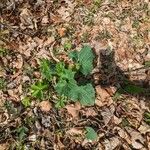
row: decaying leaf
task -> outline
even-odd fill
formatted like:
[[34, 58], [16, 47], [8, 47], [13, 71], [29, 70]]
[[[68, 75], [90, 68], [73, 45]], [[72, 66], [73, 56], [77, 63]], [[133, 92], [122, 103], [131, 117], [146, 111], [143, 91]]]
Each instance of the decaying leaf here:
[[67, 134], [74, 135], [82, 135], [83, 134], [83, 130], [79, 128], [72, 128], [66, 132]]
[[65, 108], [67, 109], [68, 113], [72, 115], [73, 118], [77, 118], [79, 114], [79, 111], [81, 108], [80, 102], [79, 104], [77, 101], [75, 105], [66, 105]]
[[42, 101], [41, 103], [40, 101], [39, 107], [40, 105], [40, 109], [44, 112], [49, 112], [51, 110], [52, 106], [50, 102], [48, 101]]

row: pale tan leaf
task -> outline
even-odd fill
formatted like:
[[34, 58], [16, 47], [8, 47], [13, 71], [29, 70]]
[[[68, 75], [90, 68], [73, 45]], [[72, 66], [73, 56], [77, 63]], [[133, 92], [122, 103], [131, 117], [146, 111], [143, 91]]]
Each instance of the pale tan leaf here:
[[45, 112], [49, 112], [51, 110], [52, 106], [50, 102], [48, 101], [42, 101], [41, 103], [40, 101], [39, 107], [40, 105], [40, 109]]

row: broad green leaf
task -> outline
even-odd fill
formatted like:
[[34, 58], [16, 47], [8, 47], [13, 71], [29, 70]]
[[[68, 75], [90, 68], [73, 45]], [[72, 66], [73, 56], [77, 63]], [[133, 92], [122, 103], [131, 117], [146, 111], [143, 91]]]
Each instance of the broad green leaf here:
[[68, 82], [65, 80], [61, 80], [56, 84], [55, 89], [57, 93], [61, 96], [62, 95], [69, 97], [71, 89], [72, 91], [76, 85], [76, 81], [72, 79], [73, 80], [68, 81]]
[[75, 51], [73, 51], [69, 53], [69, 57], [73, 59], [72, 60], [76, 62], [77, 64], [78, 62], [80, 66], [80, 70], [85, 76], [89, 74], [90, 74], [93, 69], [93, 65], [94, 55], [90, 46], [87, 45], [83, 47], [80, 51], [81, 52]]
[[84, 75], [86, 75], [90, 74], [93, 69], [93, 63], [94, 55], [92, 51], [91, 47], [87, 46], [84, 46], [81, 50], [78, 55], [79, 63], [81, 67], [80, 70]]
[[95, 101], [95, 91], [91, 84], [88, 84], [84, 86], [73, 86], [75, 87], [71, 89], [70, 94], [71, 95], [69, 95], [72, 100], [79, 100], [82, 105], [89, 106], [94, 105]]
[[84, 86], [78, 86], [75, 80], [74, 80], [67, 82], [65, 81], [67, 80], [60, 80], [56, 85], [55, 89], [56, 91], [59, 95], [63, 95], [68, 97], [72, 100], [75, 101], [79, 100], [80, 101], [82, 105], [88, 106], [90, 105], [94, 105], [95, 101], [95, 93], [94, 89], [91, 84], [88, 84]]
[[87, 131], [85, 138], [86, 136], [86, 139], [94, 141], [98, 138], [98, 136], [94, 129], [90, 127], [86, 127], [86, 131]]

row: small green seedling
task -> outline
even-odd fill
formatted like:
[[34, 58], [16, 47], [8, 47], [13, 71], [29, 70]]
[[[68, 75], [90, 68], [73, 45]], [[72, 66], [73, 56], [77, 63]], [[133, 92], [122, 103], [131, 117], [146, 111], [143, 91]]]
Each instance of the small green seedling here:
[[44, 91], [47, 89], [48, 85], [44, 84], [45, 83], [38, 81], [40, 82], [38, 82], [35, 84], [31, 86], [31, 94], [34, 98], [35, 97], [39, 99], [43, 99], [44, 97]]
[[144, 121], [148, 124], [150, 125], [150, 112], [145, 112], [144, 115]]
[[17, 131], [18, 137], [20, 141], [24, 140], [25, 136], [26, 138], [27, 132], [30, 130], [24, 126], [22, 126], [18, 128]]
[[[69, 56], [74, 62], [74, 67], [70, 67], [68, 66], [63, 62], [53, 63], [48, 60], [43, 59], [42, 61], [41, 59], [40, 69], [42, 74], [43, 80], [46, 80], [49, 85], [49, 87], [53, 88], [55, 90], [59, 97], [66, 97], [74, 101], [75, 101], [79, 100], [82, 105], [94, 105], [95, 99], [95, 91], [91, 83], [87, 83], [81, 85], [76, 78], [76, 74], [80, 74], [81, 77], [84, 78], [88, 76], [91, 72], [93, 69], [93, 65], [94, 55], [90, 46], [85, 46], [78, 52], [79, 51], [74, 51], [69, 54]], [[42, 98], [44, 93], [43, 91], [47, 88], [47, 86], [40, 83], [36, 84], [31, 87], [32, 91], [32, 96]], [[63, 107], [66, 102], [66, 99], [60, 98], [60, 99], [56, 105], [56, 107]], [[52, 80], [55, 79], [55, 82]]]
[[146, 67], [150, 67], [150, 61], [146, 61], [144, 65]]
[[5, 82], [4, 78], [0, 78], [0, 90], [3, 90], [6, 86], [6, 80]]
[[98, 136], [94, 129], [90, 127], [86, 127], [86, 136], [85, 134], [86, 139], [93, 141], [97, 140]]
[[59, 99], [58, 99], [56, 104], [55, 105], [56, 108], [61, 108], [65, 107], [65, 103], [67, 102], [67, 97], [66, 97], [62, 95], [62, 97], [61, 95]]
[[0, 47], [0, 56], [5, 56], [7, 52], [5, 48]]
[[64, 45], [64, 49], [66, 50], [70, 50], [72, 47], [72, 46], [71, 42], [66, 42]]
[[31, 103], [30, 98], [29, 97], [25, 97], [21, 102], [25, 108], [30, 107]]

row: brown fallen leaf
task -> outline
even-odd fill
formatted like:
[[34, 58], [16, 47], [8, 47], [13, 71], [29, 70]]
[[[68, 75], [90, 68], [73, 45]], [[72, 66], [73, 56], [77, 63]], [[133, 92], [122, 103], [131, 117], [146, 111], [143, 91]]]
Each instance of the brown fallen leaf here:
[[77, 135], [81, 134], [82, 135], [83, 134], [83, 130], [79, 128], [72, 128], [67, 131], [65, 132], [68, 134], [73, 135]]
[[17, 57], [17, 61], [13, 61], [13, 67], [19, 69], [21, 69], [23, 65], [23, 59], [21, 55], [19, 54]]
[[143, 134], [150, 133], [150, 126], [147, 124], [143, 122], [138, 129], [138, 131], [141, 131], [139, 132]]
[[109, 93], [108, 95], [108, 92], [104, 89], [99, 86], [96, 86], [96, 91], [97, 97], [95, 103], [97, 105], [100, 107], [105, 106], [105, 105], [110, 106], [113, 102], [112, 98], [111, 97]]
[[96, 116], [97, 114], [93, 108], [89, 108], [85, 110], [85, 114], [87, 117], [92, 116]]
[[78, 103], [75, 103], [75, 105], [70, 104], [72, 105], [66, 105], [65, 108], [67, 109], [68, 113], [72, 115], [73, 118], [77, 118], [79, 114], [79, 109], [80, 111], [81, 107], [80, 103], [76, 102]]
[[131, 139], [131, 143], [133, 147], [133, 148], [141, 150], [142, 149], [146, 147], [144, 146], [146, 141], [145, 142], [145, 138], [141, 135], [141, 133], [134, 129], [130, 127], [126, 127], [126, 131], [127, 131], [129, 135], [130, 133]]
[[103, 144], [105, 148], [105, 150], [115, 150], [115, 148], [117, 148], [121, 143], [121, 142], [118, 137], [113, 137], [109, 139], [105, 139], [103, 143]]
[[112, 120], [114, 115], [115, 109], [113, 105], [112, 104], [110, 108], [104, 108], [101, 112], [101, 114], [103, 118], [105, 125], [106, 125]]
[[65, 36], [66, 32], [66, 28], [61, 28], [57, 29], [58, 33], [60, 36], [61, 37]]
[[9, 145], [8, 147], [9, 144], [7, 143], [2, 143], [1, 145], [0, 143], [0, 150], [8, 150]]
[[49, 19], [47, 15], [43, 17], [41, 23], [44, 25], [49, 23]]
[[22, 29], [26, 29], [27, 27], [33, 29], [33, 28], [37, 28], [36, 22], [37, 22], [33, 16], [33, 15], [29, 9], [27, 8], [23, 8], [21, 11], [20, 15], [20, 19], [21, 23], [20, 26]]
[[42, 111], [45, 112], [49, 112], [51, 110], [52, 106], [50, 102], [48, 101], [44, 101], [40, 102], [39, 106]]
[[8, 96], [9, 95], [11, 100], [17, 102], [21, 101], [20, 100], [19, 96], [16, 94], [16, 90], [14, 88], [13, 90], [11, 89], [6, 91], [8, 92]]
[[119, 127], [116, 127], [116, 130], [118, 130], [118, 134], [120, 137], [126, 141], [127, 141], [128, 144], [131, 144], [131, 138], [127, 132], [123, 129]]

